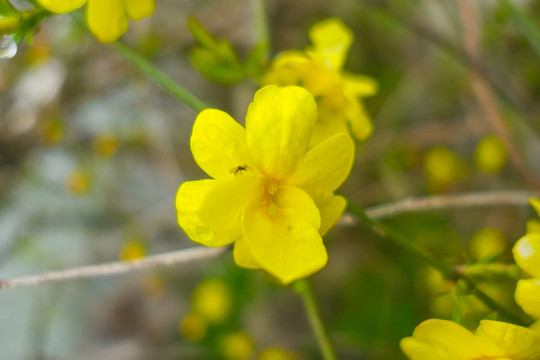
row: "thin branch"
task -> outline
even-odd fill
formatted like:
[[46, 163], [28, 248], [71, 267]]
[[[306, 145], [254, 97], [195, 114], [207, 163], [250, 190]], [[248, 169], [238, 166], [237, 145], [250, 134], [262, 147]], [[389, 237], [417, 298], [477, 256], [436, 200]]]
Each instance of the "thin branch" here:
[[[225, 252], [226, 248], [209, 248], [199, 246], [160, 254], [152, 255], [142, 259], [126, 262], [113, 262], [68, 269], [29, 276], [0, 280], [0, 289], [38, 285], [45, 283], [71, 280], [76, 279], [107, 276], [151, 269], [157, 267], [172, 266], [215, 257]], [[410, 198], [390, 203], [367, 208], [365, 212], [371, 219], [381, 219], [409, 212], [420, 212], [429, 210], [493, 206], [499, 205], [528, 206], [528, 199], [536, 195], [526, 191], [494, 191], [490, 192], [471, 193], [456, 195], [446, 195], [414, 198]], [[350, 222], [350, 218], [344, 222]]]
[[147, 257], [139, 260], [107, 263], [74, 268], [31, 276], [20, 277], [11, 279], [0, 280], [0, 289], [30, 286], [51, 282], [56, 282], [68, 280], [115, 275], [144, 270], [152, 268], [184, 264], [217, 256], [225, 252], [226, 248], [211, 248], [200, 246], [175, 251], [153, 255]]
[[[520, 149], [517, 145], [503, 119], [502, 113], [496, 101], [495, 95], [489, 85], [481, 75], [476, 71], [470, 71], [470, 78], [473, 91], [482, 110], [485, 118], [495, 133], [501, 138], [505, 145], [510, 156], [511, 163], [520, 174], [529, 188], [536, 190], [540, 189], [540, 183], [531, 172]], [[468, 0], [459, 0], [457, 3], [463, 27], [463, 41], [465, 50], [471, 58], [478, 59], [480, 55], [479, 38], [479, 29], [480, 23], [477, 15], [472, 6]]]
[[436, 210], [460, 208], [484, 207], [504, 205], [519, 206], [528, 206], [528, 199], [540, 194], [527, 191], [510, 191], [494, 191], [470, 193], [451, 195], [440, 195], [421, 197], [412, 197], [390, 203], [369, 207], [365, 209], [368, 216], [377, 219], [381, 219], [406, 213], [413, 212], [422, 212], [430, 210]]

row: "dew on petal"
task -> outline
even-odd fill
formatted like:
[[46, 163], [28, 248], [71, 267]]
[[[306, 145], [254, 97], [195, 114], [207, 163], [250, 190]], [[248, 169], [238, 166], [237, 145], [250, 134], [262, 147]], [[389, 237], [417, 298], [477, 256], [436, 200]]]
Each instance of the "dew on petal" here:
[[531, 256], [532, 256], [534, 252], [534, 248], [533, 247], [530, 243], [526, 242], [520, 242], [517, 247], [516, 250], [522, 258], [527, 259]]
[[17, 44], [14, 39], [13, 40], [14, 36], [15, 35], [12, 34], [8, 35], [3, 35], [0, 39], [0, 59], [8, 59], [12, 58], [16, 55], [18, 48], [17, 49]]
[[213, 236], [213, 235], [212, 231], [208, 228], [204, 226], [197, 226], [196, 231], [197, 236], [201, 239], [201, 240], [206, 241], [210, 240]]

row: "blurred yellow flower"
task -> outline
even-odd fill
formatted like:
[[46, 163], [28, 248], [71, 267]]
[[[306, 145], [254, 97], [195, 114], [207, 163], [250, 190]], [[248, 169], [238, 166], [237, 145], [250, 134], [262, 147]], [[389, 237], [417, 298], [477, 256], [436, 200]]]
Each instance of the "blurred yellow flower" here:
[[258, 359], [259, 360], [298, 360], [299, 358], [295, 354], [280, 348], [266, 348], [259, 354]]
[[188, 340], [194, 342], [198, 342], [202, 340], [206, 336], [207, 330], [207, 324], [203, 318], [196, 314], [190, 313], [182, 318], [179, 324], [179, 330], [181, 335]]
[[439, 146], [429, 149], [425, 155], [424, 162], [424, 166], [429, 188], [434, 191], [439, 191], [452, 185], [458, 181], [463, 177], [465, 170], [464, 165], [455, 153], [445, 147]]
[[475, 154], [475, 162], [476, 166], [480, 171], [491, 174], [496, 174], [500, 172], [506, 164], [508, 159], [508, 153], [504, 143], [497, 135], [490, 135], [483, 138], [476, 147]]
[[257, 92], [247, 112], [245, 129], [224, 112], [213, 109], [205, 110], [199, 114], [195, 122], [191, 139], [191, 149], [198, 165], [214, 179], [185, 182], [179, 188], [176, 199], [179, 224], [192, 240], [208, 246], [220, 247], [234, 242], [234, 259], [240, 266], [264, 269], [285, 284], [310, 275], [326, 265], [327, 255], [321, 236], [335, 224], [343, 212], [346, 204], [345, 199], [332, 193], [349, 175], [354, 155], [354, 145], [349, 135], [345, 133], [335, 135], [308, 151], [308, 146], [317, 115], [316, 104], [311, 94], [302, 88], [267, 86]]
[[451, 321], [435, 319], [423, 321], [415, 330], [413, 336], [402, 339], [401, 348], [411, 360], [536, 360], [540, 359], [540, 333], [531, 329], [503, 322], [487, 320], [483, 320], [474, 333]]
[[210, 278], [202, 281], [192, 293], [192, 311], [210, 323], [218, 324], [224, 321], [231, 311], [232, 303], [232, 294], [230, 288], [223, 280], [216, 278]]
[[63, 137], [65, 132], [63, 123], [57, 119], [48, 119], [43, 122], [41, 129], [41, 137], [44, 144], [50, 146], [54, 146], [60, 143]]
[[515, 294], [515, 300], [523, 309], [527, 313], [537, 318], [540, 318], [540, 234], [535, 233], [531, 233], [524, 236], [517, 241], [513, 249], [514, 259], [520, 268], [533, 277], [532, 279], [522, 279], [518, 281]]
[[155, 0], [37, 0], [43, 7], [52, 12], [59, 13], [66, 13], [77, 9], [88, 3], [85, 10], [86, 20], [89, 28], [99, 41], [104, 42], [110, 42], [114, 41], [127, 31], [129, 19], [136, 21], [153, 14], [155, 10]]
[[99, 155], [104, 158], [108, 158], [115, 154], [118, 149], [119, 145], [118, 141], [116, 137], [109, 133], [98, 133], [92, 142], [92, 147], [95, 152]]
[[261, 84], [299, 85], [311, 92], [317, 101], [319, 112], [318, 121], [313, 133], [312, 144], [318, 144], [323, 140], [337, 133], [351, 131], [354, 137], [361, 140], [370, 136], [373, 130], [371, 120], [360, 99], [373, 95], [377, 92], [377, 83], [370, 77], [348, 73], [342, 69], [350, 46], [353, 40], [353, 33], [340, 19], [331, 18], [314, 25], [308, 32], [313, 45], [304, 51], [289, 50], [279, 54], [261, 80]]
[[89, 177], [85, 171], [79, 169], [75, 169], [68, 174], [65, 180], [65, 187], [68, 192], [72, 194], [77, 196], [86, 194], [90, 187], [90, 181]]
[[221, 342], [221, 348], [224, 358], [228, 360], [245, 360], [250, 359], [254, 352], [254, 344], [252, 339], [247, 333], [240, 331], [224, 336]]
[[123, 261], [128, 261], [140, 259], [145, 257], [147, 253], [146, 247], [139, 241], [135, 240], [129, 240], [123, 244], [121, 249], [119, 258]]
[[470, 252], [473, 258], [477, 260], [498, 254], [502, 252], [506, 249], [506, 240], [502, 232], [496, 229], [492, 228], [482, 228], [473, 234], [470, 244]]

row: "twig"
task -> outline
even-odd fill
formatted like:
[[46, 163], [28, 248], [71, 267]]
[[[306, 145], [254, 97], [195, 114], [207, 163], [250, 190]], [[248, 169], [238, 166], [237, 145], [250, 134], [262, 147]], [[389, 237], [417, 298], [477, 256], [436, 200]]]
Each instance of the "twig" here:
[[471, 193], [452, 195], [440, 195], [408, 198], [390, 203], [369, 207], [364, 211], [372, 218], [381, 219], [410, 212], [421, 212], [429, 210], [436, 210], [458, 208], [483, 207], [499, 205], [528, 206], [528, 201], [531, 197], [538, 196], [539, 194], [527, 191], [510, 191], [495, 191]]
[[[493, 130], [503, 141], [509, 153], [511, 162], [516, 169], [520, 174], [529, 188], [536, 190], [540, 189], [540, 183], [530, 171], [525, 161], [524, 157], [505, 124], [494, 94], [491, 88], [479, 72], [474, 69], [470, 74], [472, 88], [474, 93], [487, 121]], [[480, 51], [478, 43], [479, 33], [479, 22], [476, 14], [468, 0], [459, 0], [457, 2], [463, 26], [463, 39], [465, 51], [474, 59], [478, 59]]]
[[177, 265], [214, 257], [223, 253], [228, 248], [211, 248], [198, 246], [185, 249], [154, 255], [138, 260], [119, 262], [115, 262], [86, 266], [35, 275], [3, 280], [0, 280], [0, 289], [37, 285], [45, 283], [94, 277], [107, 276], [132, 272], [158, 267]]
[[[105, 276], [120, 274], [166, 266], [173, 266], [217, 256], [224, 252], [227, 248], [208, 248], [199, 246], [160, 254], [152, 255], [142, 259], [126, 262], [113, 262], [68, 269], [36, 275], [0, 280], [0, 289], [38, 285], [43, 283], [64, 281], [76, 279]], [[535, 194], [527, 191], [495, 191], [490, 192], [471, 193], [456, 195], [446, 195], [414, 198], [410, 198], [390, 203], [367, 208], [366, 213], [371, 219], [381, 219], [409, 212], [418, 212], [430, 210], [501, 205], [528, 206], [528, 198], [535, 196]], [[343, 222], [351, 222], [350, 219]]]

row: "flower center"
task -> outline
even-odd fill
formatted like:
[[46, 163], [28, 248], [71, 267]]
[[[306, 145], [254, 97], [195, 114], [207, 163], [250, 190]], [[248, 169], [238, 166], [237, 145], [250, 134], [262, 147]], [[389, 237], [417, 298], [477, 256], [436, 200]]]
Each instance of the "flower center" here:
[[273, 200], [273, 196], [276, 192], [279, 186], [279, 180], [274, 178], [267, 178], [264, 183], [265, 195], [265, 199], [264, 204], [266, 208], [266, 212], [270, 217], [275, 215], [278, 209], [276, 205]]

